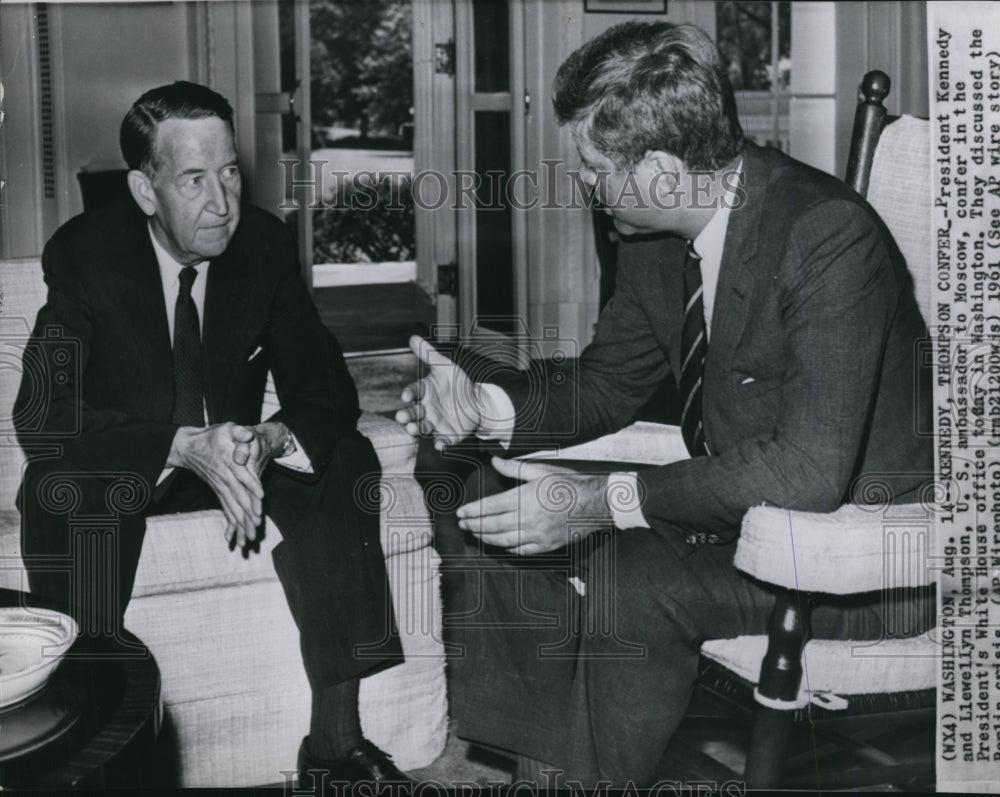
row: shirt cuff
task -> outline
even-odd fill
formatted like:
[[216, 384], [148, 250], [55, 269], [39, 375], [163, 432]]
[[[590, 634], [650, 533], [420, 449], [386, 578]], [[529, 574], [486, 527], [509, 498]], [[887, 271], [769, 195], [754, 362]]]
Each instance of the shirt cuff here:
[[480, 425], [475, 434], [478, 439], [497, 442], [505, 449], [509, 448], [513, 433], [515, 421], [515, 409], [508, 395], [503, 389], [496, 385], [488, 383], [477, 383], [477, 391], [480, 402]]
[[170, 466], [163, 469], [156, 482], [155, 486], [159, 486], [174, 470], [174, 467]]
[[640, 528], [650, 528], [641, 510], [642, 496], [640, 495], [636, 472], [612, 472], [608, 477], [606, 492], [606, 498], [611, 511], [613, 521], [617, 529]]
[[291, 438], [295, 445], [295, 451], [286, 456], [273, 458], [275, 463], [295, 471], [307, 473], [313, 473], [313, 469], [312, 464], [293, 432]]

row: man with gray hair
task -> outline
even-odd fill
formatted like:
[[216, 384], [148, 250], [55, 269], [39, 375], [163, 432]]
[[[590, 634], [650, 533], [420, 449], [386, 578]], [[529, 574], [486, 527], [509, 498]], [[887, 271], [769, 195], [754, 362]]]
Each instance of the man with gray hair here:
[[[691, 458], [665, 465], [602, 473], [558, 473], [547, 465], [496, 458], [467, 485], [481, 497], [461, 505], [451, 526], [471, 543], [466, 558], [451, 565], [465, 572], [465, 604], [452, 618], [464, 644], [459, 673], [462, 697], [454, 707], [461, 735], [518, 754], [517, 778], [537, 779], [546, 765], [582, 782], [647, 783], [688, 705], [703, 640], [764, 632], [774, 594], [733, 567], [733, 555], [743, 513], [759, 503], [822, 513], [863, 498], [853, 488], [865, 474], [888, 474], [892, 501], [914, 501], [932, 473], [932, 441], [914, 431], [926, 427], [930, 376], [915, 365], [916, 341], [927, 336], [905, 265], [885, 227], [867, 203], [842, 182], [744, 138], [731, 86], [710, 37], [694, 26], [632, 21], [606, 31], [574, 52], [559, 69], [554, 86], [555, 115], [573, 133], [584, 173], [621, 233], [618, 283], [572, 379], [535, 362], [527, 375], [474, 381], [421, 339], [411, 341], [430, 373], [405, 389], [397, 419], [413, 434], [433, 434], [440, 449], [474, 435], [513, 451], [578, 442], [623, 428], [665, 379], [675, 380], [682, 409], [678, 421]], [[860, 603], [820, 602], [813, 615], [816, 636], [872, 638], [885, 633], [881, 595]]]
[[[396, 635], [376, 511], [358, 504], [356, 484], [380, 472], [373, 445], [357, 430], [358, 396], [338, 342], [324, 327], [301, 278], [294, 238], [281, 220], [242, 202], [232, 109], [227, 100], [206, 86], [180, 81], [144, 93], [126, 114], [119, 134], [131, 197], [96, 208], [65, 223], [46, 245], [41, 261], [49, 293], [24, 356], [38, 363], [52, 355], [45, 337], [53, 331], [75, 343], [76, 362], [48, 364], [49, 384], [37, 384], [26, 369], [13, 414], [23, 443], [48, 444], [48, 451], [28, 461], [21, 490], [23, 557], [33, 591], [65, 604], [86, 634], [115, 634], [131, 597], [148, 515], [221, 507], [226, 519], [224, 544], [251, 556], [265, 512], [285, 537], [273, 551], [274, 565], [300, 633], [302, 660], [313, 693], [310, 731], [300, 747], [299, 768], [336, 781], [405, 781], [388, 756], [363, 737], [358, 712], [359, 679], [403, 661]], [[107, 520], [115, 529], [112, 546], [76, 533], [73, 513], [107, 517], [106, 491], [118, 479], [129, 485], [135, 500]], [[272, 372], [281, 410], [260, 421], [267, 373]], [[40, 404], [46, 405], [42, 429], [29, 428]], [[77, 502], [52, 500], [56, 483]], [[253, 634], [253, 609], [247, 607], [247, 634]]]

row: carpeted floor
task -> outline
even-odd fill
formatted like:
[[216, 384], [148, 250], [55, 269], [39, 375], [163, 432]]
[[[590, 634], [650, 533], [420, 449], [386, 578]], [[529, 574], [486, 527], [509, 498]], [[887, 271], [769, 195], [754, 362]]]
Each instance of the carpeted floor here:
[[418, 783], [439, 784], [447, 788], [458, 788], [465, 784], [475, 784], [482, 786], [508, 783], [513, 762], [509, 759], [457, 738], [453, 726], [450, 730], [445, 750], [430, 766], [408, 772], [409, 776]]
[[358, 388], [360, 404], [363, 410], [379, 414], [391, 413], [403, 405], [400, 396], [403, 388], [417, 378], [417, 358], [408, 351], [401, 353], [390, 353], [371, 355], [348, 355], [347, 364]]
[[420, 321], [420, 296], [413, 283], [395, 284], [355, 285], [332, 288], [318, 288], [314, 293], [314, 299], [324, 324], [333, 332], [346, 352], [363, 352], [406, 347], [409, 336], [415, 333], [427, 334], [426, 325]]

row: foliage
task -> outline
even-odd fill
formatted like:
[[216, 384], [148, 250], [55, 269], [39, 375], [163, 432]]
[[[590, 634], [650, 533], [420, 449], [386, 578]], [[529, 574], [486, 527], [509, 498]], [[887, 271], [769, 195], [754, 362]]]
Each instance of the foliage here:
[[[771, 2], [733, 2], [717, 2], [716, 13], [717, 43], [735, 90], [769, 90], [772, 84], [773, 74], [771, 47]], [[790, 58], [791, 30], [791, 3], [782, 1], [779, 5], [779, 87], [787, 88], [788, 73], [780, 67]]]
[[332, 206], [328, 209], [309, 211], [313, 213], [314, 263], [379, 262], [406, 261], [415, 259], [415, 232], [414, 205], [409, 178], [400, 180], [387, 176], [375, 183], [366, 183], [360, 189], [347, 180], [339, 190], [336, 196], [326, 201]]
[[362, 59], [359, 71], [359, 85], [354, 91], [355, 98], [366, 110], [373, 126], [390, 134], [397, 133], [401, 125], [411, 120], [413, 96], [412, 47], [412, 15], [410, 3], [390, 3], [382, 13], [381, 20], [371, 36], [369, 50]]
[[[396, 135], [401, 124], [410, 120], [412, 103], [411, 22], [410, 3], [406, 0], [311, 0], [309, 5], [311, 33], [310, 67], [311, 77], [310, 91], [313, 124], [318, 127], [328, 127], [335, 124], [359, 128], [364, 139], [371, 130]], [[294, 30], [290, 12], [280, 15], [284, 75], [293, 72]]]

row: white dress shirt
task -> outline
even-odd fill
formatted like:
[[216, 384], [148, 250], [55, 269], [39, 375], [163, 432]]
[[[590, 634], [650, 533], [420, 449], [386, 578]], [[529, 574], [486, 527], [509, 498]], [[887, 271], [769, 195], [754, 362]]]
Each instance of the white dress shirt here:
[[[180, 287], [180, 274], [182, 269], [186, 267], [174, 259], [170, 253], [160, 244], [153, 232], [152, 227], [148, 226], [149, 234], [158, 264], [166, 308], [168, 327], [171, 342], [173, 346], [176, 303]], [[196, 269], [198, 276], [192, 284], [191, 295], [197, 310], [200, 330], [203, 330], [204, 309], [208, 274], [211, 265], [210, 261], [202, 261], [188, 267]], [[275, 462], [292, 469], [304, 472], [312, 472], [311, 463], [293, 434], [296, 450], [287, 457], [275, 458]], [[161, 483], [174, 468], [168, 467], [161, 472], [156, 484]], [[206, 426], [208, 424], [207, 407], [204, 412]]]

